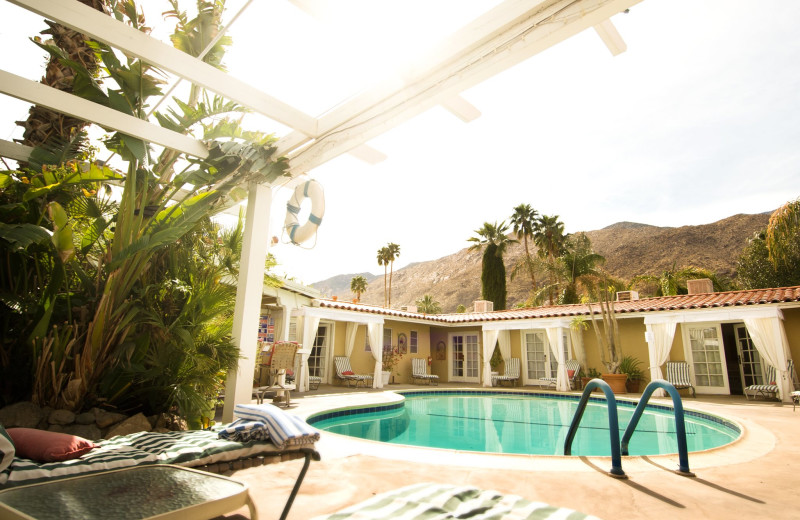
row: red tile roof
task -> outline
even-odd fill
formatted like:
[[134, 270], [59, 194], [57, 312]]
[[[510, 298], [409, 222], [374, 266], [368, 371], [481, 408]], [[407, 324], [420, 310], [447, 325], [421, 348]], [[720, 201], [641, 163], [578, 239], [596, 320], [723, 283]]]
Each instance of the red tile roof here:
[[[649, 298], [630, 301], [614, 302], [614, 307], [617, 314], [716, 308], [755, 305], [800, 302], [800, 286], [790, 287], [670, 296]], [[353, 311], [401, 318], [418, 319], [438, 323], [454, 324], [476, 322], [566, 317], [589, 314], [587, 305], [582, 304], [535, 307], [476, 313], [463, 313], [432, 315], [385, 308], [384, 307], [329, 300], [318, 300], [320, 307]]]

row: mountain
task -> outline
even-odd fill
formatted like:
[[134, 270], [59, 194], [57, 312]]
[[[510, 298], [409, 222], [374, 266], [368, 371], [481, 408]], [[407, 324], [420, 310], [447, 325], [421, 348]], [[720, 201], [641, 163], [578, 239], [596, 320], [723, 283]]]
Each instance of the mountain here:
[[[735, 277], [736, 263], [749, 238], [766, 227], [771, 213], [756, 214], [740, 214], [706, 225], [674, 227], [662, 227], [630, 222], [620, 222], [599, 230], [585, 232], [592, 242], [594, 250], [606, 258], [605, 269], [614, 276], [628, 280], [639, 274], [658, 274], [674, 265], [678, 268], [691, 265], [711, 270], [730, 278]], [[392, 290], [392, 308], [412, 304], [425, 294], [431, 294], [441, 305], [444, 312], [453, 312], [460, 303], [470, 308], [473, 301], [480, 298], [480, 277], [482, 252], [465, 249], [436, 260], [414, 263], [394, 272]], [[348, 286], [353, 275], [340, 275], [311, 285], [327, 295], [335, 295], [345, 301], [353, 298]], [[361, 273], [368, 281], [368, 288], [361, 298], [362, 303], [383, 305], [383, 276]], [[528, 298], [529, 285], [523, 275], [508, 283], [508, 308]], [[505, 263], [508, 274], [524, 252], [522, 244], [509, 246], [505, 258]]]

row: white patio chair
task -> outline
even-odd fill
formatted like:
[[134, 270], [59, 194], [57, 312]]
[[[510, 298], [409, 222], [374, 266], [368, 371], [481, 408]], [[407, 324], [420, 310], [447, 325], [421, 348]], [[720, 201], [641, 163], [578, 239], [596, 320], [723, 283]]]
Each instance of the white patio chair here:
[[426, 382], [430, 384], [438, 385], [439, 379], [439, 375], [429, 374], [427, 368], [427, 363], [426, 359], [420, 358], [412, 358], [412, 383], [418, 379]]
[[511, 386], [515, 386], [519, 380], [520, 376], [520, 362], [519, 358], [510, 358], [505, 361], [504, 375], [492, 375], [492, 384], [495, 386], [508, 382]]
[[665, 380], [670, 383], [678, 390], [688, 388], [692, 391], [692, 397], [696, 397], [695, 389], [691, 382], [688, 363], [684, 361], [667, 361], [665, 367], [666, 371]]

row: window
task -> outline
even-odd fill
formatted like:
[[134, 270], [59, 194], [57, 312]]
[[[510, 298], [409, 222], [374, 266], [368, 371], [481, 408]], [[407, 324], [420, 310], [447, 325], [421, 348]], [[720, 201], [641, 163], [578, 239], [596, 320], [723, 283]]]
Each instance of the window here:
[[369, 339], [369, 334], [368, 331], [365, 335], [365, 352], [371, 352], [371, 349]]
[[418, 354], [418, 338], [417, 331], [409, 331], [409, 354]]
[[392, 329], [388, 328], [384, 328], [383, 340], [383, 344], [384, 350], [385, 350], [392, 347]]

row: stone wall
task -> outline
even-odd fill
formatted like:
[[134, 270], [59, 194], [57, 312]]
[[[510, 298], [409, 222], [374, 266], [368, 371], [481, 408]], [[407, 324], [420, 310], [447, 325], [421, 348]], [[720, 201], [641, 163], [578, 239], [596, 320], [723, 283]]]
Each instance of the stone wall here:
[[175, 416], [164, 414], [147, 417], [141, 413], [131, 416], [98, 408], [94, 408], [84, 413], [76, 414], [68, 410], [41, 407], [31, 402], [19, 402], [0, 409], [0, 424], [7, 429], [17, 427], [33, 428], [76, 435], [90, 440], [106, 439], [119, 435], [125, 435], [142, 431], [166, 432], [186, 429], [186, 422]]

